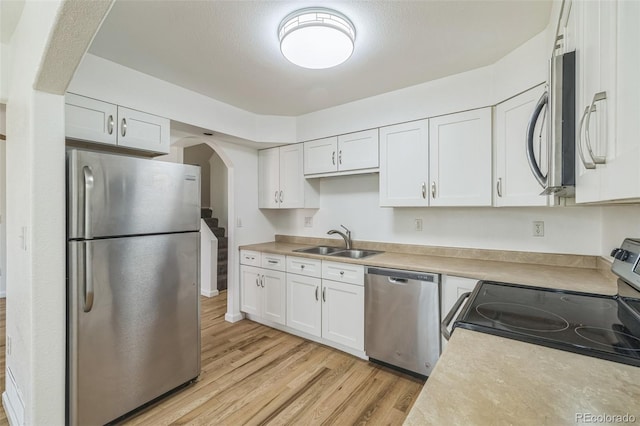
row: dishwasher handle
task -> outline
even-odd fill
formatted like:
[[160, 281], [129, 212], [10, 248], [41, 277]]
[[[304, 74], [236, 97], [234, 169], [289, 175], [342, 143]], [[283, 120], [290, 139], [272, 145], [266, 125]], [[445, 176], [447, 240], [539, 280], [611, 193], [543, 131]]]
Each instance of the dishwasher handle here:
[[448, 329], [449, 324], [452, 322], [453, 318], [459, 309], [462, 304], [471, 294], [471, 292], [466, 292], [461, 295], [448, 313], [444, 319], [441, 324], [441, 332], [443, 336], [446, 340], [450, 340], [451, 334]]
[[389, 282], [396, 283], [405, 283], [409, 280], [413, 280], [426, 282], [436, 284], [440, 283], [438, 274], [419, 272], [373, 267], [368, 267], [365, 274], [369, 275], [384, 276], [389, 278]]

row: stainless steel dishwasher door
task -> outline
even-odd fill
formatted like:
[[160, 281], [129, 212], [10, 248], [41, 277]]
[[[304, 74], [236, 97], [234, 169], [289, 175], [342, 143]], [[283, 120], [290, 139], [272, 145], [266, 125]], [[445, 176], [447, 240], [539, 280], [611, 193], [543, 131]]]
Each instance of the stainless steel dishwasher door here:
[[440, 354], [440, 333], [439, 329], [440, 315], [439, 275], [433, 274], [369, 267], [365, 276], [365, 352], [369, 358], [425, 376], [430, 374]]

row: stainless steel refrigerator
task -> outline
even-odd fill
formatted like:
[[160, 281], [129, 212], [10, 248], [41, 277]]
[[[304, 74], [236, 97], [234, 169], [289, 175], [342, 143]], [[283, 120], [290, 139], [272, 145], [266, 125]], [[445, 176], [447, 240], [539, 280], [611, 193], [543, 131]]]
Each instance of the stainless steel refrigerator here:
[[200, 373], [199, 265], [200, 167], [74, 149], [67, 152], [67, 421], [72, 425], [94, 425], [107, 423], [196, 378]]

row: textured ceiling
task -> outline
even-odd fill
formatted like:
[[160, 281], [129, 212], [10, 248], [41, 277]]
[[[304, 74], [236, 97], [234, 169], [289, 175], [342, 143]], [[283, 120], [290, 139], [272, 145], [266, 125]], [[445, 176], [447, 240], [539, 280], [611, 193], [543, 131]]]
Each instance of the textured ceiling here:
[[[117, 0], [90, 48], [91, 53], [254, 113], [295, 116], [428, 81], [493, 63], [545, 28], [549, 20], [551, 0], [352, 1], [310, 1], [306, 0], [258, 1], [145, 1]], [[347, 15], [355, 25], [357, 33], [354, 53], [346, 63], [329, 70], [306, 70], [291, 64], [279, 52], [277, 28], [282, 18], [296, 9], [319, 5], [335, 9]]]

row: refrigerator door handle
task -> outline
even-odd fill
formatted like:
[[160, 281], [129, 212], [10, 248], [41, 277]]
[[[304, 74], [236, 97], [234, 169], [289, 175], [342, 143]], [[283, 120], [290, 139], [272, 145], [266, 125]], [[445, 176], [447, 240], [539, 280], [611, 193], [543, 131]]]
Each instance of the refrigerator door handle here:
[[92, 269], [92, 257], [93, 251], [91, 242], [85, 242], [84, 247], [84, 285], [85, 289], [84, 293], [84, 303], [83, 308], [84, 312], [90, 312], [93, 306], [94, 296], [93, 276]]
[[92, 192], [94, 185], [94, 178], [92, 170], [90, 166], [83, 166], [84, 188], [84, 239], [92, 239], [91, 218], [91, 198]]

